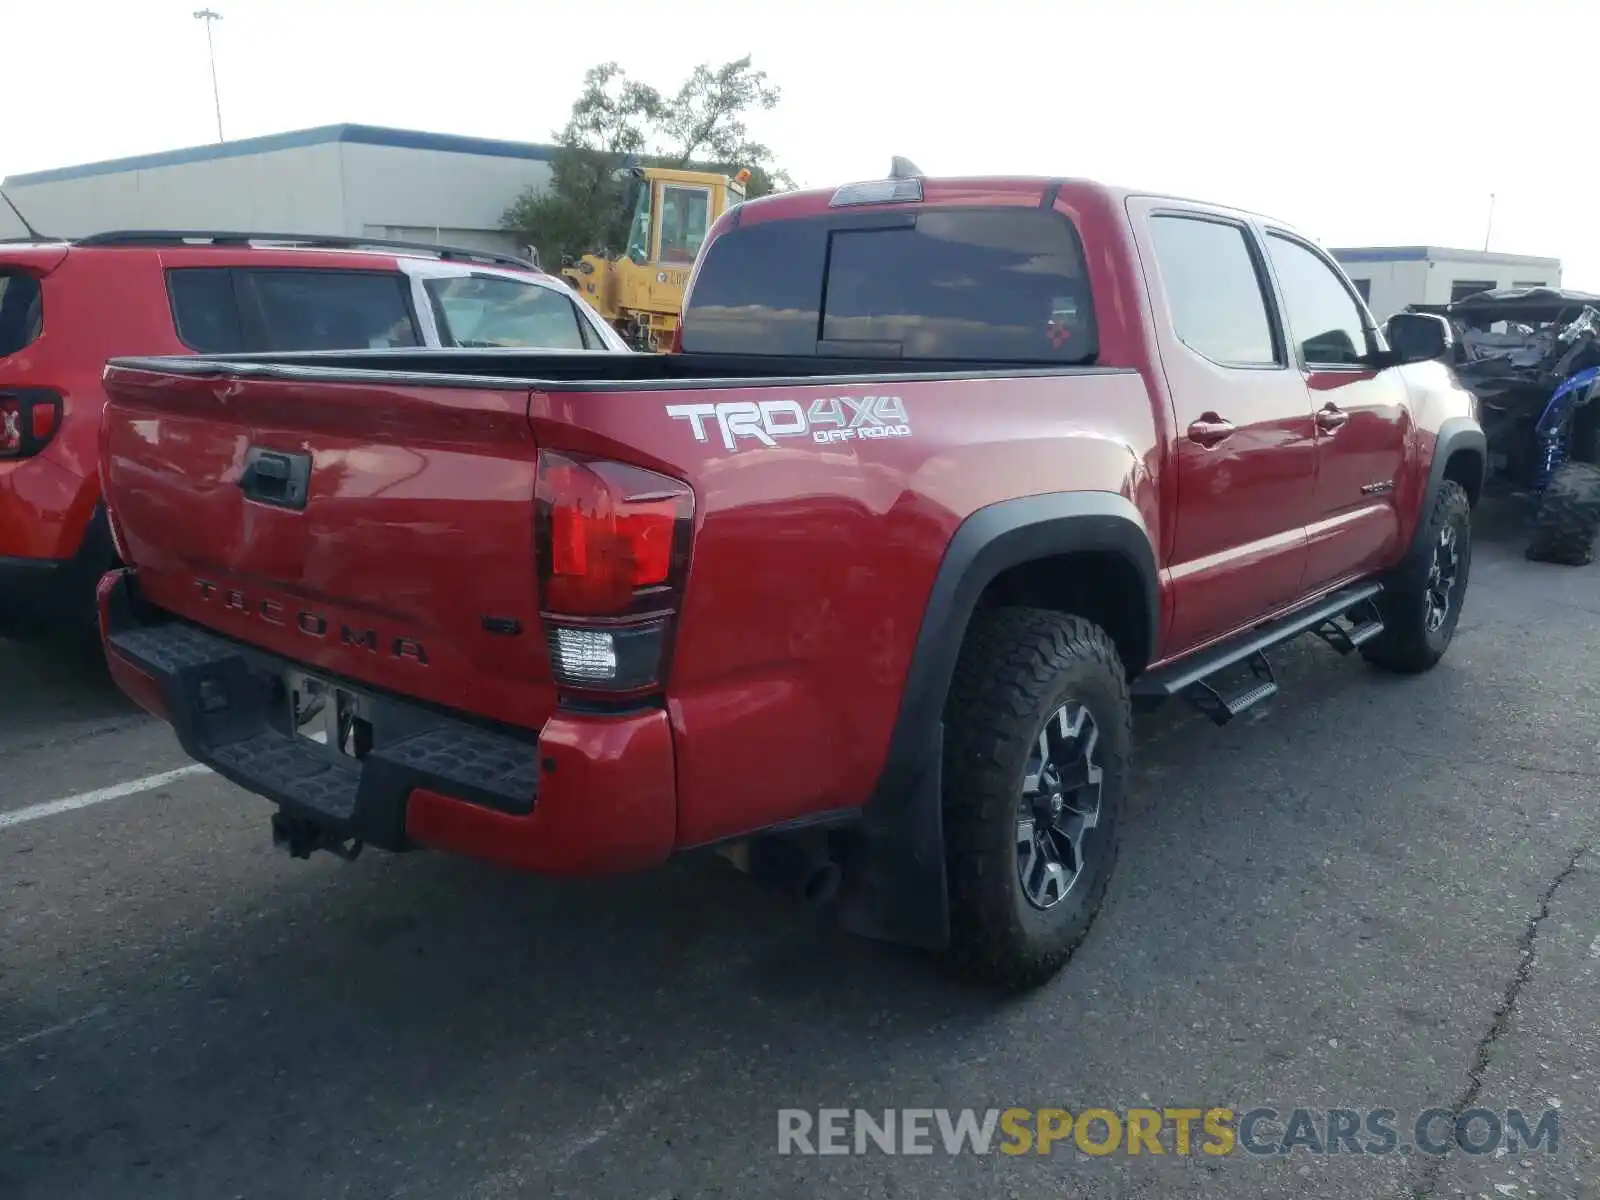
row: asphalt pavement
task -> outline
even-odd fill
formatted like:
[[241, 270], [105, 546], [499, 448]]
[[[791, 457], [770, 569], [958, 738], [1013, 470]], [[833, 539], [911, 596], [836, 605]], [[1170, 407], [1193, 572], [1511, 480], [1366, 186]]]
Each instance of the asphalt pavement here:
[[[1460, 634], [1443, 665], [1415, 680], [1387, 677], [1310, 640], [1277, 655], [1283, 691], [1265, 715], [1218, 730], [1180, 707], [1141, 718], [1121, 862], [1103, 914], [1066, 973], [1037, 993], [1010, 1001], [948, 980], [919, 955], [849, 938], [708, 858], [611, 881], [549, 882], [429, 854], [293, 861], [270, 847], [267, 804], [188, 766], [169, 732], [122, 701], [94, 658], [0, 643], [0, 1190], [6, 1200], [147, 1197], [699, 1198], [954, 1197], [1600, 1197], [1600, 672], [1600, 570], [1525, 563], [1505, 510], [1486, 510]], [[1319, 1152], [1303, 1140], [1291, 1154], [1087, 1154], [1069, 1139], [1043, 1154], [929, 1153], [779, 1154], [780, 1109], [1068, 1109], [1275, 1109], [1255, 1138], [1270, 1146], [1294, 1110], [1394, 1110], [1402, 1143], [1427, 1109], [1555, 1115], [1558, 1143], [1466, 1154]]]

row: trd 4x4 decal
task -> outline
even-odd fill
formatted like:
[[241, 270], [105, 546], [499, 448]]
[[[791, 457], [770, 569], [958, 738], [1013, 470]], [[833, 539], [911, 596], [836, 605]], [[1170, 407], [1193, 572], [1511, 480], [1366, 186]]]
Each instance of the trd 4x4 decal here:
[[751, 439], [763, 446], [776, 447], [778, 438], [806, 436], [820, 444], [912, 436], [904, 401], [898, 396], [842, 396], [814, 399], [807, 410], [796, 400], [747, 401], [668, 405], [665, 411], [670, 418], [689, 420], [696, 442], [710, 441], [709, 425], [714, 424], [726, 450], [740, 450], [740, 439]]

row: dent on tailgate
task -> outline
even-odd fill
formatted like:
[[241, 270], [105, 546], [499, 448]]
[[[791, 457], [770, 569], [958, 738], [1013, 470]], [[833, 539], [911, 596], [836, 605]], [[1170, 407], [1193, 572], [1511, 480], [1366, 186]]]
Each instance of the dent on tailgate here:
[[[180, 375], [116, 366], [108, 369], [104, 467], [106, 491], [144, 595], [159, 608], [328, 672], [459, 708], [469, 707], [485, 716], [527, 726], [541, 724], [554, 703], [535, 598], [532, 529], [536, 450], [527, 419], [527, 391]], [[303, 510], [248, 498], [242, 483], [252, 450], [310, 460]]]

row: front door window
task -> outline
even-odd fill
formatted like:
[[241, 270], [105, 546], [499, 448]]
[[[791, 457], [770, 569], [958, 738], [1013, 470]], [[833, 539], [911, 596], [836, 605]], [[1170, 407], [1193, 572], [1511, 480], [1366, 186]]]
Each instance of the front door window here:
[[692, 263], [703, 243], [709, 226], [710, 192], [704, 188], [664, 184], [661, 189], [661, 221], [660, 261], [664, 263]]

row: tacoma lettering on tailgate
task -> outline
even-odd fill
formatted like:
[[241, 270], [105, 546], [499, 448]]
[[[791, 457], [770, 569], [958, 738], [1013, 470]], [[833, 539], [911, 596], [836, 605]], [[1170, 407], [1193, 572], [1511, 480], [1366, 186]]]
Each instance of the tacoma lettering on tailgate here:
[[407, 659], [423, 665], [428, 663], [427, 651], [417, 639], [401, 636], [381, 637], [375, 629], [354, 626], [341, 621], [335, 626], [324, 614], [308, 609], [295, 609], [276, 599], [248, 596], [241, 590], [223, 587], [197, 577], [195, 584], [202, 598], [209, 603], [218, 603], [225, 609], [257, 618], [268, 624], [296, 628], [303, 634], [322, 640], [333, 637], [342, 645], [362, 649], [374, 654], [383, 653], [398, 659]]

